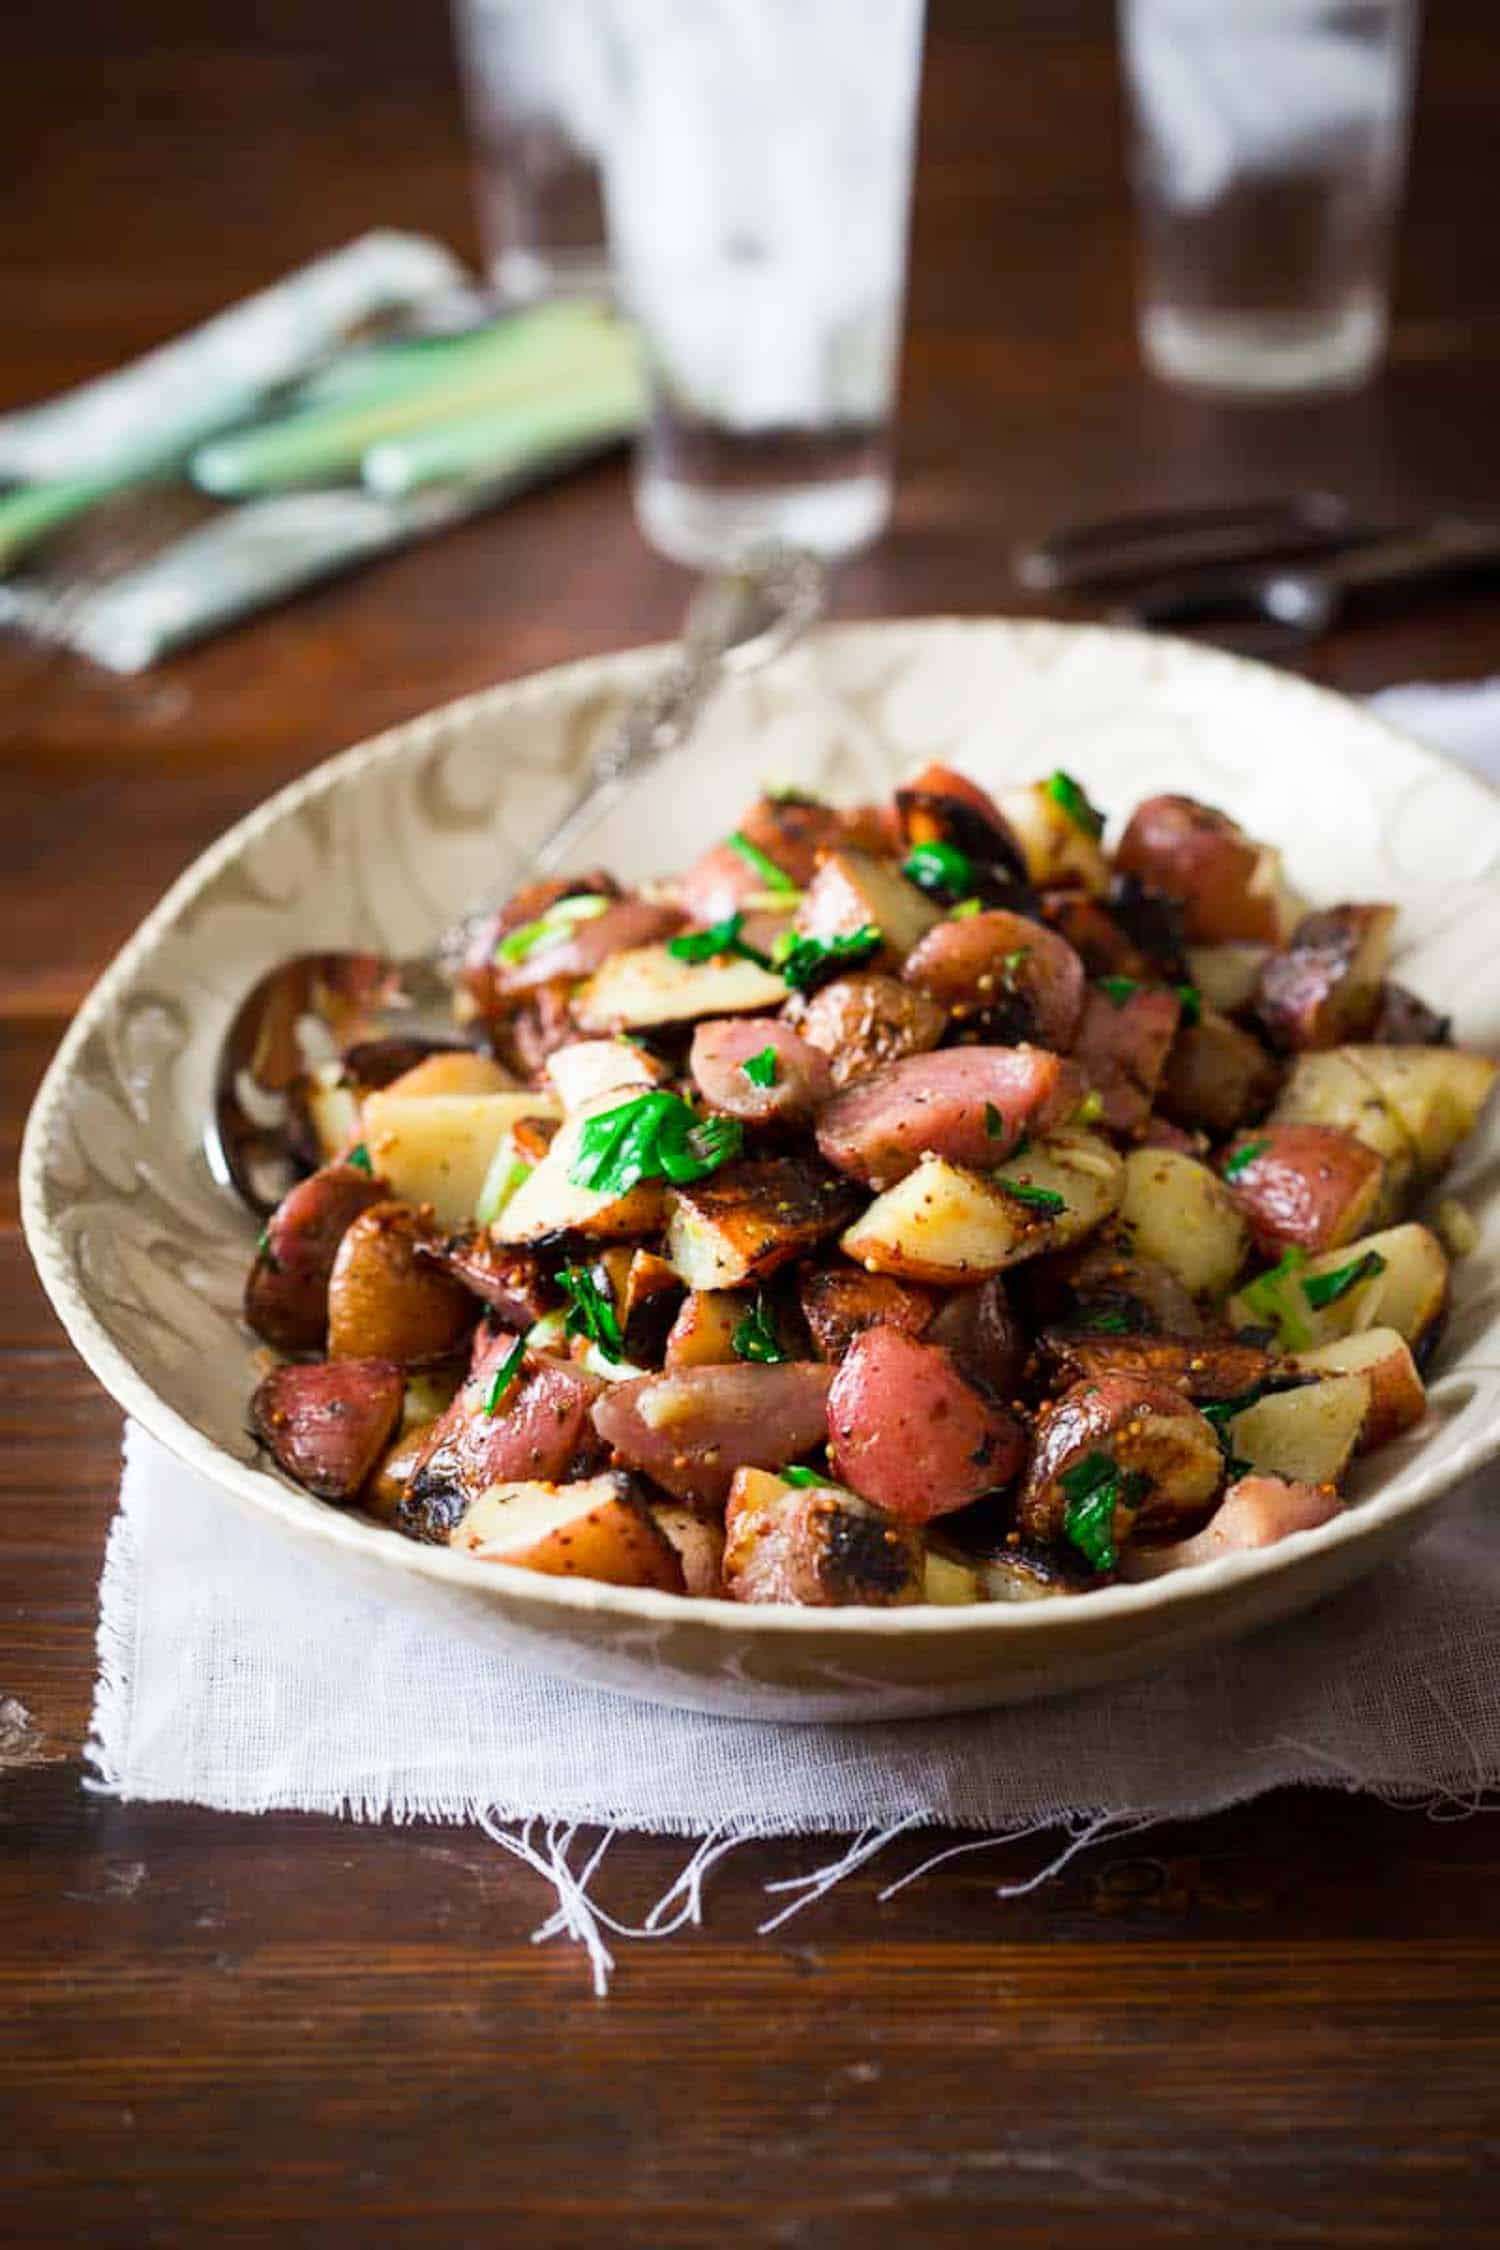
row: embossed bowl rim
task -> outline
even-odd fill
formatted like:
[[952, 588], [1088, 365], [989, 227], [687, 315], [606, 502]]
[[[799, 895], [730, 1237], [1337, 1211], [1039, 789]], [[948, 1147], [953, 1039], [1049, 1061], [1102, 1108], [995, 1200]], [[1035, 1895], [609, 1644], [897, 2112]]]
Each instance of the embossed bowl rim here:
[[[1104, 1588], [1077, 1602], [820, 1609], [752, 1605], [546, 1576], [413, 1542], [368, 1519], [327, 1506], [308, 1516], [305, 1498], [270, 1473], [236, 1461], [163, 1400], [91, 1311], [85, 1282], [44, 1209], [43, 1184], [56, 1122], [70, 1100], [79, 1050], [125, 1000], [152, 951], [211, 881], [286, 813], [391, 762], [419, 757], [438, 723], [450, 727], [540, 694], [583, 699], [605, 687], [628, 692], [671, 652], [652, 646], [588, 658], [500, 684], [429, 711], [325, 760], [254, 808], [195, 860], [162, 897], [88, 994], [49, 1067], [29, 1114], [19, 1165], [23, 1230], [49, 1299], [78, 1353], [121, 1407], [180, 1460], [272, 1521], [383, 1566], [397, 1577], [413, 1575], [573, 1613], [609, 1613], [650, 1623], [693, 1622], [732, 1637], [843, 1634], [900, 1637], [914, 1628], [958, 1636], [1087, 1636], [1133, 1616], [1185, 1611], [1239, 1586], [1291, 1571], [1425, 1510], [1500, 1453], [1500, 1415], [1431, 1467], [1416, 1459], [1385, 1489], [1373, 1491], [1325, 1526], [1293, 1535], [1266, 1549], [1221, 1558], [1154, 1581]], [[1140, 643], [1177, 662], [1220, 667], [1227, 694], [1237, 681], [1303, 705], [1312, 724], [1332, 707], [1347, 717], [1347, 699], [1313, 683], [1211, 647], [1107, 626], [942, 615], [821, 627], [823, 639], [1002, 632], [1032, 641]], [[1475, 771], [1419, 743], [1373, 711], [1360, 709], [1360, 722], [1400, 749], [1418, 775], [1459, 776], [1482, 796], [1500, 797]], [[1442, 1373], [1462, 1376], [1462, 1359]]]

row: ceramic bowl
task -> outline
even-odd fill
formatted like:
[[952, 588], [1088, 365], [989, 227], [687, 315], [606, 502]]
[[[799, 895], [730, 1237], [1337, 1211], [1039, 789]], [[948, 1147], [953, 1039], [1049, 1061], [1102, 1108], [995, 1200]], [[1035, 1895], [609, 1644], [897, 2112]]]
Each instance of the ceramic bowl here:
[[[1345, 1516], [1321, 1529], [1157, 1583], [1031, 1606], [886, 1611], [759, 1609], [543, 1577], [418, 1545], [295, 1490], [259, 1459], [244, 1426], [254, 1347], [237, 1316], [255, 1226], [213, 1183], [200, 1147], [215, 1052], [236, 1000], [279, 957], [318, 947], [419, 948], [462, 902], [502, 892], [524, 869], [601, 726], [662, 659], [644, 651], [580, 663], [466, 699], [330, 760], [242, 821], [183, 875], [90, 994], [47, 1076], [30, 1121], [22, 1161], [25, 1227], [45, 1286], [77, 1349], [119, 1403], [222, 1494], [353, 1579], [511, 1657], [644, 1698], [738, 1715], [866, 1721], [1000, 1704], [1119, 1678], [1304, 1609], [1404, 1549], [1453, 1486], [1500, 1448], [1500, 1202], [1495, 1121], [1469, 1148], [1453, 1183], [1481, 1221], [1482, 1243], [1457, 1271], [1454, 1310], [1423, 1430], [1378, 1456]], [[1500, 1045], [1500, 798], [1351, 703], [1285, 675], [1203, 648], [1111, 630], [1025, 622], [936, 620], [827, 629], [772, 670], [726, 687], [689, 747], [649, 775], [587, 838], [585, 852], [631, 878], [675, 867], [726, 830], [763, 777], [789, 778], [831, 796], [883, 793], [915, 760], [938, 757], [990, 783], [1066, 766], [1114, 813], [1163, 788], [1202, 795], [1285, 847], [1293, 881], [1314, 900], [1391, 899], [1401, 904], [1400, 975], [1456, 1017], [1465, 1041]]]

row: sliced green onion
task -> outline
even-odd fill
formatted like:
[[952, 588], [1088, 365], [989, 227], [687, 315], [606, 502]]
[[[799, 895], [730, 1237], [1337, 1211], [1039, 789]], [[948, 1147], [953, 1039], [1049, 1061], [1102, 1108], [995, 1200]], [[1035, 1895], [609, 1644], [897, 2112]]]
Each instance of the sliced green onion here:
[[1313, 1310], [1320, 1310], [1337, 1301], [1363, 1281], [1374, 1278], [1386, 1270], [1386, 1260], [1379, 1252], [1368, 1251], [1343, 1267], [1330, 1272], [1306, 1275], [1302, 1282], [1303, 1293]]
[[1234, 1150], [1224, 1163], [1222, 1169], [1222, 1177], [1226, 1180], [1234, 1180], [1270, 1148], [1270, 1142], [1262, 1138], [1246, 1141]]
[[798, 886], [767, 854], [737, 829], [727, 837], [728, 846], [759, 875], [769, 891], [784, 897], [797, 894]]
[[768, 1044], [760, 1050], [747, 1058], [740, 1066], [742, 1073], [750, 1083], [761, 1089], [769, 1089], [777, 1083], [778, 1057], [775, 1045]]
[[564, 942], [581, 925], [604, 914], [614, 901], [594, 894], [578, 894], [559, 899], [541, 915], [509, 932], [495, 947], [493, 958], [498, 963], [515, 964], [548, 946]]
[[971, 890], [974, 879], [974, 864], [967, 854], [949, 843], [937, 840], [916, 845], [903, 863], [901, 871], [904, 877], [926, 893], [942, 898], [961, 898]]
[[1080, 831], [1095, 841], [1103, 835], [1105, 824], [1104, 817], [1091, 802], [1081, 785], [1065, 771], [1057, 769], [1043, 785], [1046, 794], [1067, 816]]
[[528, 1349], [526, 1338], [518, 1340], [495, 1373], [484, 1398], [482, 1410], [487, 1417], [494, 1417], [499, 1411], [501, 1403], [520, 1371]]

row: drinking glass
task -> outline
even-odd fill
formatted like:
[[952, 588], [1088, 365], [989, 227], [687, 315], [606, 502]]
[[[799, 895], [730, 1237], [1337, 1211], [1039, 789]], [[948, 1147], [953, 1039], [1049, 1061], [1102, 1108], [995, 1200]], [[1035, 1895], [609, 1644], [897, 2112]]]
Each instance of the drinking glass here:
[[460, 69], [474, 150], [475, 178], [490, 278], [507, 297], [522, 300], [565, 294], [608, 295], [610, 288], [599, 159], [607, 118], [604, 61], [596, 0], [453, 0]]
[[1125, 68], [1134, 114], [1134, 163], [1141, 242], [1140, 327], [1144, 357], [1157, 374], [1190, 387], [1260, 396], [1348, 387], [1368, 377], [1383, 353], [1387, 327], [1388, 259], [1403, 180], [1418, 19], [1417, 0], [1120, 0]]
[[866, 543], [884, 526], [890, 507], [889, 431], [900, 343], [916, 98], [921, 62], [922, 0], [606, 0], [612, 100], [605, 156], [606, 200], [617, 287], [642, 331], [654, 406], [637, 461], [636, 502], [644, 533], [662, 551], [694, 566], [722, 564], [771, 539], [838, 556]]

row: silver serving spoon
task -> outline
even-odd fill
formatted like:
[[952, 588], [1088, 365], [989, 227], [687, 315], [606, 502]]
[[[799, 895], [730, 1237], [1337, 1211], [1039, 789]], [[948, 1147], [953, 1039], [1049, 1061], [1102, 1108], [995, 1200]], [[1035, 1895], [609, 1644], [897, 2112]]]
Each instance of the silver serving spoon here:
[[[272, 1210], [296, 1177], [285, 1139], [292, 1083], [355, 1041], [412, 1043], [435, 1037], [453, 1045], [453, 972], [480, 908], [442, 936], [427, 953], [397, 962], [354, 950], [293, 956], [264, 975], [239, 1004], [220, 1049], [204, 1150], [215, 1178], [261, 1215]], [[657, 759], [686, 740], [723, 675], [765, 664], [788, 649], [821, 613], [827, 574], [815, 556], [778, 546], [759, 551], [697, 589], [688, 607], [678, 652], [605, 735], [562, 818], [514, 872], [513, 880], [550, 873], [568, 858], [581, 832]]]

